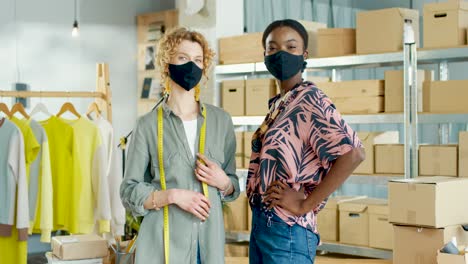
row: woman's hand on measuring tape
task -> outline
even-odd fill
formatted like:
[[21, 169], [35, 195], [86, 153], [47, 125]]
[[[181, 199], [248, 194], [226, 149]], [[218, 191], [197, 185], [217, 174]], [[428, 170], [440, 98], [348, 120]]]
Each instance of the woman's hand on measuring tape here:
[[177, 192], [173, 194], [174, 203], [182, 209], [194, 215], [198, 218], [204, 221], [209, 217], [209, 213], [211, 205], [209, 201], [203, 194], [189, 190], [181, 189], [177, 189]]
[[195, 174], [198, 179], [203, 182], [220, 190], [225, 190], [229, 186], [231, 181], [224, 171], [215, 163], [202, 154], [197, 154], [198, 158], [197, 163], [196, 161], [197, 166], [195, 170]]

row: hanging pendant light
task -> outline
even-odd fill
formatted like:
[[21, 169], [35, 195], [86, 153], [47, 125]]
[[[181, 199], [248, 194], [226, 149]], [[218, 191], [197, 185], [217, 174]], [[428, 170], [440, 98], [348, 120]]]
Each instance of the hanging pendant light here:
[[72, 32], [72, 37], [78, 37], [79, 35], [79, 27], [77, 17], [77, 0], [74, 0], [74, 20]]

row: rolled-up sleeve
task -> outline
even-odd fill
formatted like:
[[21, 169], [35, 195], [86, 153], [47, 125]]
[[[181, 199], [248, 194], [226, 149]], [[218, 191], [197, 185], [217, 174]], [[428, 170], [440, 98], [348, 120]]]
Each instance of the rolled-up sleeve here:
[[339, 112], [335, 107], [330, 99], [323, 94], [320, 90], [316, 89], [314, 92], [310, 92], [306, 95], [310, 97], [306, 100], [310, 103], [310, 131], [313, 131], [310, 135], [309, 142], [315, 152], [319, 158], [324, 168], [329, 168], [334, 160], [350, 151], [351, 149], [359, 147], [362, 145], [356, 134], [352, 129], [342, 118]]
[[147, 136], [151, 135], [151, 131], [149, 126], [145, 126], [144, 119], [139, 119], [133, 133], [129, 147], [124, 178], [120, 187], [120, 194], [124, 207], [131, 211], [134, 216], [143, 216], [147, 214], [148, 210], [144, 209], [144, 203], [150, 194], [155, 190], [155, 186], [148, 182], [145, 182], [145, 173], [150, 163], [150, 154]]
[[239, 180], [236, 174], [236, 163], [235, 159], [236, 145], [236, 139], [234, 130], [234, 126], [230, 115], [226, 113], [226, 118], [229, 122], [227, 127], [225, 141], [226, 139], [224, 151], [225, 161], [223, 165], [223, 169], [228, 177], [229, 177], [233, 185], [234, 189], [233, 193], [223, 198], [223, 201], [228, 202], [235, 201], [233, 200], [237, 199], [240, 193]]

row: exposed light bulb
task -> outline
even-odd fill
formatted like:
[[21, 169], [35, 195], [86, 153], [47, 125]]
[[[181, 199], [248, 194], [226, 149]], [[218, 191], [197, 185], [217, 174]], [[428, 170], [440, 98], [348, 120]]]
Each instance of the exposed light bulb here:
[[72, 35], [72, 37], [78, 37], [79, 35], [79, 29], [78, 22], [76, 19], [73, 24]]

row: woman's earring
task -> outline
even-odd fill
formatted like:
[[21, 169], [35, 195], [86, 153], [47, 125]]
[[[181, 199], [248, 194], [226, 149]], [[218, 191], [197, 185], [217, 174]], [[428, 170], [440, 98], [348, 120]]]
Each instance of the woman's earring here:
[[197, 84], [195, 87], [195, 100], [198, 101], [199, 101], [200, 97], [200, 84]]
[[164, 88], [164, 94], [169, 95], [170, 93], [170, 83], [169, 78], [166, 78], [166, 80]]

